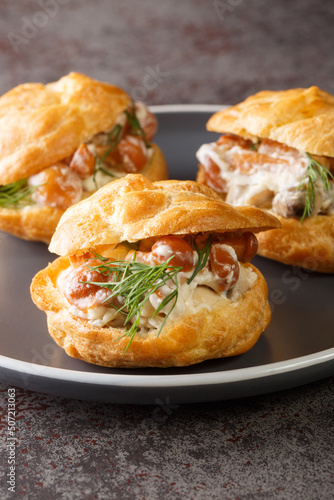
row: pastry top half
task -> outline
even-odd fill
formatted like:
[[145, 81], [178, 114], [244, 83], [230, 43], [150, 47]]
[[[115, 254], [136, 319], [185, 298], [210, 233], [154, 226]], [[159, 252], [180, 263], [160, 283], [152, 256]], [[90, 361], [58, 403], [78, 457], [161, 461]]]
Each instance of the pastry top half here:
[[223, 133], [231, 133], [252, 139], [260, 137], [269, 139], [283, 143], [291, 147], [308, 152], [315, 155], [334, 157], [334, 97], [315, 86], [308, 88], [301, 88], [279, 91], [262, 91], [249, 97], [244, 101], [234, 106], [216, 113], [210, 118], [207, 124], [207, 130]]
[[79, 145], [101, 131], [109, 129], [120, 115], [127, 107], [130, 102], [128, 94], [116, 86], [100, 82], [78, 73], [71, 73], [56, 82], [44, 85], [39, 83], [30, 83], [19, 85], [5, 94], [0, 99], [0, 184], [7, 184], [39, 172], [44, 168], [65, 158], [74, 152]]
[[219, 233], [232, 232], [257, 232], [280, 227], [278, 220], [270, 214], [253, 207], [241, 207], [235, 208], [227, 204], [209, 187], [190, 181], [162, 181], [152, 183], [139, 174], [133, 174], [108, 184], [90, 197], [69, 208], [62, 217], [49, 247], [50, 251], [59, 255], [74, 255], [102, 245], [115, 244], [125, 241], [132, 242], [148, 238], [169, 234], [178, 235], [214, 231]]

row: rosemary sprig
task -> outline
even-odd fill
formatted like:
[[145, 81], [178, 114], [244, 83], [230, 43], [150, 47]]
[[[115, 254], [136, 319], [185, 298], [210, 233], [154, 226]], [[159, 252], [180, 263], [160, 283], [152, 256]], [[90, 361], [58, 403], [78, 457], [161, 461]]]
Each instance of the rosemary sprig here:
[[211, 249], [212, 243], [213, 234], [212, 232], [206, 241], [206, 242], [202, 250], [200, 250], [194, 238], [194, 247], [197, 253], [198, 257], [197, 263], [193, 273], [191, 277], [188, 279], [187, 283], [190, 284], [196, 276], [205, 266], [209, 257]]
[[9, 184], [0, 187], [0, 207], [3, 208], [11, 207], [14, 208], [20, 208], [23, 206], [28, 205], [31, 201], [30, 197], [32, 193], [36, 190], [38, 186], [31, 186], [27, 184], [27, 179], [25, 178]]
[[[112, 275], [110, 282], [84, 282], [96, 285], [102, 288], [106, 288], [112, 292], [104, 301], [109, 305], [114, 308], [119, 312], [125, 315], [125, 325], [129, 324], [132, 318], [136, 318], [129, 329], [119, 338], [129, 337], [129, 342], [124, 353], [127, 351], [138, 330], [141, 316], [144, 307], [152, 294], [169, 281], [172, 281], [175, 287], [162, 301], [152, 316], [153, 319], [167, 304], [172, 304], [170, 309], [167, 313], [158, 332], [159, 336], [169, 315], [170, 315], [176, 304], [178, 296], [178, 285], [177, 274], [183, 267], [170, 266], [169, 263], [174, 255], [160, 265], [150, 265], [135, 261], [135, 255], [133, 261], [126, 261], [120, 260], [107, 262], [105, 258], [97, 254], [94, 254], [101, 260], [101, 264], [89, 268], [98, 271], [101, 275], [108, 276]], [[118, 307], [110, 301], [115, 297], [121, 298], [122, 305]]]
[[316, 192], [315, 186], [318, 179], [318, 177], [324, 186], [326, 192], [330, 192], [332, 198], [333, 196], [330, 183], [330, 179], [334, 180], [334, 176], [327, 168], [322, 165], [316, 160], [311, 157], [309, 153], [305, 153], [309, 160], [309, 163], [307, 167], [306, 172], [301, 181], [297, 189], [300, 190], [304, 188], [306, 182], [307, 182], [306, 189], [306, 198], [304, 211], [301, 219], [301, 223], [307, 217], [309, 217], [314, 209], [315, 206]]

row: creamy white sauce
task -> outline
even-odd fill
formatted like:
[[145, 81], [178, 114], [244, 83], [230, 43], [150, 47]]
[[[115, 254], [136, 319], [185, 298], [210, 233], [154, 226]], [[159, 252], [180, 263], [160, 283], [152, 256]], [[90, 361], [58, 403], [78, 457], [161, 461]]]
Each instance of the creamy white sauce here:
[[106, 325], [112, 321], [117, 315], [116, 309], [103, 306], [97, 306], [89, 308], [86, 313], [79, 309], [73, 305], [70, 305], [69, 309], [68, 309], [71, 314], [86, 320], [91, 324], [96, 327], [102, 327]]
[[256, 273], [249, 267], [245, 267], [240, 263], [239, 272], [239, 278], [236, 284], [232, 289], [227, 292], [229, 299], [233, 300], [237, 300], [241, 298], [247, 291], [250, 288], [254, 285], [257, 279]]
[[[195, 314], [203, 309], [210, 310], [216, 303], [219, 299], [221, 305], [229, 303], [242, 297], [255, 283], [257, 276], [251, 268], [247, 268], [239, 263], [239, 278], [234, 287], [227, 291], [222, 292], [218, 292], [218, 282], [219, 278], [206, 267], [199, 272], [190, 284], [186, 283], [194, 271], [177, 273], [178, 287], [178, 298], [174, 306], [173, 300], [166, 306], [153, 318], [152, 316], [161, 303], [165, 296], [169, 295], [175, 288], [175, 284], [171, 280], [159, 288], [159, 294], [155, 293], [151, 295], [143, 308], [139, 324], [141, 335], [144, 335], [152, 329], [160, 329], [166, 315], [169, 313], [168, 322], [173, 322], [185, 315], [190, 315]], [[69, 307], [69, 312], [73, 315], [85, 319], [91, 324], [95, 326], [100, 327], [110, 324], [119, 316], [115, 309], [103, 305], [88, 307], [85, 312], [78, 308], [68, 303]], [[62, 292], [66, 287], [66, 279], [73, 268], [70, 268], [60, 273], [57, 280], [57, 288]], [[233, 248], [226, 245], [221, 245], [227, 248], [232, 256], [236, 256]], [[197, 256], [196, 252], [194, 252], [194, 261]], [[136, 317], [132, 318], [133, 323]]]
[[[273, 163], [263, 164], [257, 170], [256, 165], [249, 171], [249, 175], [243, 173], [237, 170], [230, 170], [230, 159], [235, 153], [240, 154], [249, 154], [252, 152], [236, 146], [227, 151], [221, 148], [215, 143], [203, 144], [197, 152], [197, 158], [203, 166], [207, 166], [209, 158], [216, 163], [220, 170], [220, 175], [227, 183], [229, 188], [244, 187], [248, 189], [243, 190], [239, 190], [240, 194], [239, 200], [240, 204], [247, 204], [248, 199], [255, 193], [262, 191], [266, 189], [276, 193], [288, 187], [298, 186], [305, 173], [306, 168], [308, 164], [308, 159], [306, 155], [301, 153], [299, 157], [284, 155], [284, 159], [288, 162], [286, 165]], [[272, 157], [279, 157], [273, 153]]]
[[160, 257], [164, 258], [166, 261], [172, 254], [173, 256], [173, 253], [170, 246], [166, 244], [160, 244], [155, 250], [155, 254]]
[[[230, 163], [234, 155], [251, 155], [253, 151], [244, 149], [239, 146], [235, 146], [227, 150], [223, 147], [215, 143], [201, 145], [196, 154], [198, 160], [206, 169], [210, 159], [219, 167], [221, 177], [226, 183], [226, 201], [234, 205], [249, 205], [264, 206], [272, 200], [274, 196], [292, 188], [298, 188], [306, 173], [306, 169], [309, 163], [309, 159], [305, 153], [301, 151], [292, 152], [283, 150], [273, 151], [266, 143], [260, 144], [257, 153], [269, 155], [274, 159], [282, 159], [284, 163], [269, 162], [258, 166], [255, 162], [249, 165], [249, 170], [246, 174], [238, 169], [230, 169]], [[333, 196], [326, 191], [322, 182], [318, 176], [314, 186], [319, 196], [320, 202], [316, 212], [326, 211], [330, 215], [334, 213], [334, 207]], [[334, 185], [331, 181], [331, 189], [334, 194]]]
[[148, 113], [148, 109], [144, 102], [138, 101], [136, 101], [136, 114], [139, 122], [142, 123], [146, 120]]
[[[94, 179], [94, 174], [82, 180], [83, 190], [86, 192], [91, 192], [95, 191], [113, 180], [123, 177], [125, 174], [125, 172], [119, 171], [111, 168], [109, 164], [101, 163], [100, 165], [103, 169], [112, 175], [105, 174], [102, 170], [98, 170], [95, 175], [95, 182]], [[96, 157], [98, 156], [96, 149], [96, 145], [93, 143], [87, 143], [86, 145], [91, 153]]]

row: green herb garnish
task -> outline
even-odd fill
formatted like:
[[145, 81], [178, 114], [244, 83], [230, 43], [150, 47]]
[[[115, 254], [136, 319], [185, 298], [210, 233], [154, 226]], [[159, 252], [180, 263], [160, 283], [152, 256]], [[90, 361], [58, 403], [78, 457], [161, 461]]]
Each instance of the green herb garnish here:
[[[152, 316], [153, 319], [163, 308], [172, 303], [170, 310], [167, 313], [158, 332], [158, 337], [166, 321], [176, 304], [178, 296], [178, 286], [177, 273], [183, 268], [168, 265], [174, 255], [161, 264], [157, 265], [150, 265], [135, 261], [135, 253], [133, 261], [126, 261], [120, 260], [107, 262], [107, 259], [95, 253], [96, 256], [101, 260], [101, 264], [89, 268], [97, 271], [104, 276], [108, 276], [112, 275], [112, 281], [108, 282], [83, 282], [93, 284], [112, 291], [111, 295], [105, 300], [106, 304], [112, 306], [119, 312], [125, 315], [125, 326], [130, 322], [131, 318], [136, 318], [132, 325], [119, 339], [125, 337], [129, 337], [129, 342], [124, 353], [127, 351], [138, 329], [143, 308], [150, 297], [154, 293], [169, 281], [175, 284], [175, 289], [164, 298]], [[122, 306], [118, 307], [110, 302], [113, 297], [121, 297]]]
[[135, 104], [132, 100], [132, 104], [131, 111], [127, 110], [125, 112], [128, 121], [132, 129], [133, 134], [142, 137], [147, 148], [151, 148], [151, 146], [146, 139], [146, 135], [143, 129], [140, 124], [136, 114], [135, 105]]
[[188, 279], [187, 283], [190, 284], [196, 276], [205, 266], [208, 260], [210, 253], [212, 244], [213, 234], [210, 234], [202, 250], [200, 250], [194, 238], [194, 247], [197, 253], [198, 257], [197, 263], [193, 273], [191, 277]]
[[36, 190], [38, 186], [32, 186], [27, 184], [27, 178], [20, 180], [0, 187], [0, 207], [3, 208], [11, 207], [14, 208], [20, 208], [31, 203], [31, 198], [32, 193]]
[[101, 166], [105, 160], [115, 147], [116, 147], [120, 140], [122, 133], [122, 128], [120, 124], [117, 124], [111, 131], [108, 136], [107, 141], [107, 145], [110, 145], [106, 152], [100, 157], [95, 157], [95, 163], [93, 176], [93, 180], [97, 190], [98, 188], [96, 180], [96, 175], [98, 171], [102, 171], [106, 175], [111, 177], [115, 177], [113, 174]]
[[307, 181], [306, 190], [306, 195], [305, 208], [301, 220], [302, 223], [305, 217], [309, 217], [314, 209], [315, 205], [316, 193], [315, 185], [318, 179], [319, 178], [324, 186], [326, 192], [331, 192], [331, 199], [333, 195], [331, 190], [330, 179], [334, 180], [334, 176], [327, 168], [322, 165], [317, 161], [311, 157], [309, 153], [306, 153], [306, 155], [309, 159], [309, 163], [307, 167], [306, 172], [301, 181], [297, 189], [300, 190], [304, 188]]
[[[120, 124], [116, 124], [109, 134], [107, 138], [106, 145], [110, 145], [106, 152], [100, 157], [96, 156], [95, 159], [95, 164], [93, 176], [93, 180], [97, 189], [96, 175], [99, 170], [110, 177], [116, 177], [111, 172], [102, 167], [102, 165], [111, 152], [113, 151], [120, 141], [122, 137], [123, 132], [123, 128]], [[135, 105], [132, 100], [132, 106], [130, 111], [127, 109], [124, 113], [131, 128], [134, 135], [140, 135], [143, 139], [147, 148], [152, 146], [147, 142], [145, 133], [140, 124], [136, 114]]]

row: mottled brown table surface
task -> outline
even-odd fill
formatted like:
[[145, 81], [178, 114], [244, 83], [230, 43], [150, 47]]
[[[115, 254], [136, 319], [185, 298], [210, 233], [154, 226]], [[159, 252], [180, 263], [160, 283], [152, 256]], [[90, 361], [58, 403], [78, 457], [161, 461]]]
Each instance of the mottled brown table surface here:
[[[1, 442], [0, 495], [2, 499], [154, 499], [334, 499], [333, 447], [334, 443], [333, 409], [334, 387], [333, 377], [302, 386], [277, 393], [236, 400], [198, 404], [142, 406], [109, 404], [54, 397], [1, 384]], [[334, 94], [334, 3], [330, 1], [306, 0], [209, 0], [159, 1], [111, 0], [2, 0], [0, 4], [0, 93], [20, 83], [31, 81], [52, 82], [73, 69], [116, 84], [127, 90], [133, 98], [145, 100], [149, 104], [198, 103], [215, 104], [234, 103], [263, 88], [281, 89], [315, 84]], [[15, 493], [9, 490], [11, 446], [8, 440], [8, 398], [15, 398]]]

